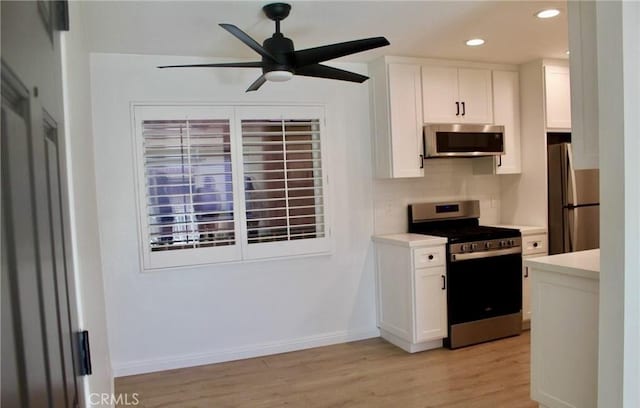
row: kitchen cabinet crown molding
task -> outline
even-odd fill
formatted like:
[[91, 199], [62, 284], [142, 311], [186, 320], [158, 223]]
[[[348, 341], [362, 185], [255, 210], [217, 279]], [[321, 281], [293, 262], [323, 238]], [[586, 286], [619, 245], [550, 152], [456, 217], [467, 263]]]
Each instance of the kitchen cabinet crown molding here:
[[472, 68], [509, 71], [518, 71], [519, 69], [518, 65], [511, 64], [507, 64], [461, 60], [428, 58], [393, 56], [385, 56], [378, 59], [377, 61], [383, 61], [387, 64], [393, 63], [404, 64], [422, 65], [441, 66], [446, 66], [462, 68]]

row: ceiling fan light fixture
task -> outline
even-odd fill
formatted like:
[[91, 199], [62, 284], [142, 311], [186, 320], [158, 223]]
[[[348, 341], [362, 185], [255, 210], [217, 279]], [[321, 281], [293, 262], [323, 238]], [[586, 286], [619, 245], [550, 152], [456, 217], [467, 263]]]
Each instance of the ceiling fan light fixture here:
[[560, 14], [560, 10], [556, 9], [546, 9], [539, 11], [536, 13], [536, 17], [543, 19], [552, 18], [557, 16]]
[[290, 80], [293, 76], [294, 74], [292, 72], [284, 70], [274, 70], [276, 71], [272, 71], [265, 73], [265, 79], [269, 81], [276, 82], [284, 82]]

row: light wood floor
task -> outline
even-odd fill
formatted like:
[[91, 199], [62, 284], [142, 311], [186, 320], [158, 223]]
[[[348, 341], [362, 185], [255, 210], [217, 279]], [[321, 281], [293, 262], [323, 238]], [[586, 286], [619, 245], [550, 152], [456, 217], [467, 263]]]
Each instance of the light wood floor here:
[[120, 378], [116, 379], [116, 393], [139, 393], [140, 407], [282, 407], [445, 407], [474, 408], [484, 407], [533, 408], [538, 407], [529, 397], [529, 331], [519, 336], [456, 350], [439, 349], [410, 355], [378, 338], [338, 345], [245, 360]]

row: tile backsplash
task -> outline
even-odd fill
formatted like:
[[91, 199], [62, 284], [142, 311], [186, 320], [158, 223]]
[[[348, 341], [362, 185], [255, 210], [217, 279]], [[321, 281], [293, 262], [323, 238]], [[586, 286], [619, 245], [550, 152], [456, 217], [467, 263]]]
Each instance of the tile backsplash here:
[[431, 202], [453, 200], [476, 199], [480, 201], [481, 224], [498, 224], [500, 219], [500, 185], [499, 176], [491, 175], [473, 175], [473, 160], [479, 159], [434, 159], [425, 161], [425, 176], [421, 178], [395, 179], [377, 179], [373, 181], [375, 223], [374, 228], [375, 234], [401, 233], [407, 231], [407, 204], [415, 202]]

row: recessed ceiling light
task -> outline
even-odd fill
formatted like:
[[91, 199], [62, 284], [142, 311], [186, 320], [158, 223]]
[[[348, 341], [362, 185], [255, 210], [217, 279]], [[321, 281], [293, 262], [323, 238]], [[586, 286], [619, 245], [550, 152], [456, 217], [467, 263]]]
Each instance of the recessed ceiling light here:
[[545, 9], [536, 13], [536, 17], [543, 19], [552, 18], [557, 16], [560, 14], [560, 10], [556, 9]]
[[474, 38], [476, 39], [471, 39], [466, 41], [466, 45], [471, 47], [483, 45], [485, 42], [486, 41], [480, 38]]

